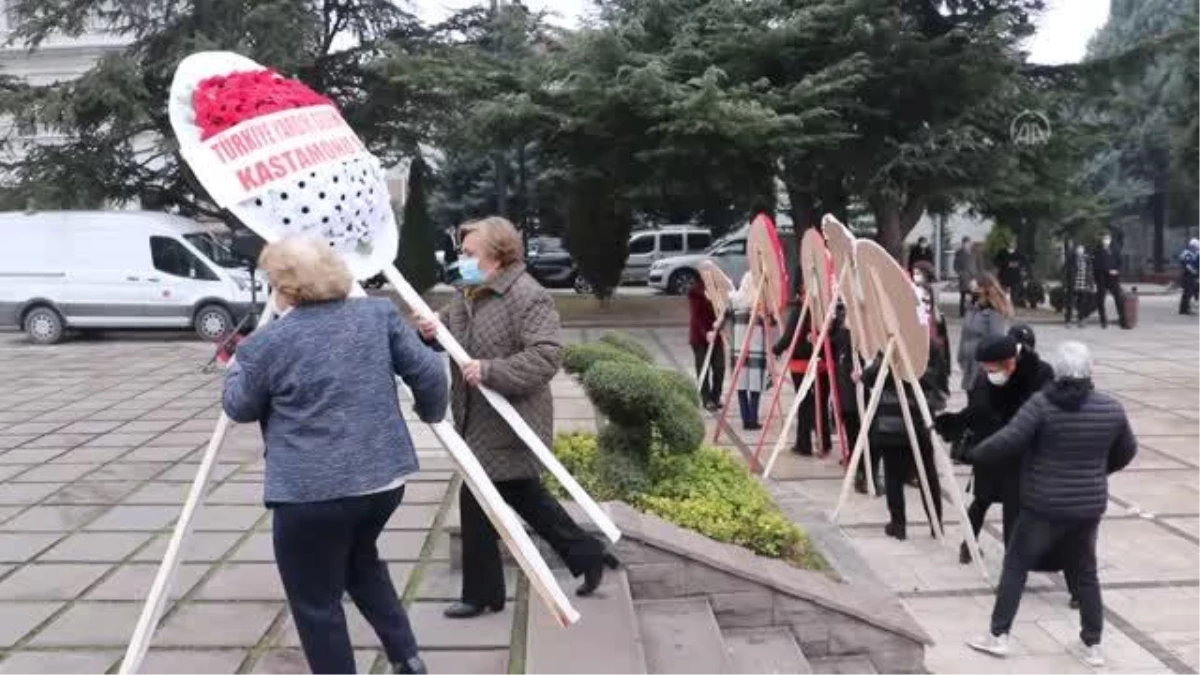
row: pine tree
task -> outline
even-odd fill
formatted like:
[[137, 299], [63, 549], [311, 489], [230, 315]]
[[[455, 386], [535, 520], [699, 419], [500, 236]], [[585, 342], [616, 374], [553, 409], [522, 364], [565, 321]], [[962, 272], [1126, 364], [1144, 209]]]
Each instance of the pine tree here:
[[425, 184], [427, 179], [428, 168], [421, 156], [413, 159], [409, 170], [407, 196], [403, 210], [397, 266], [404, 277], [419, 292], [425, 292], [437, 282], [436, 235], [429, 213]]

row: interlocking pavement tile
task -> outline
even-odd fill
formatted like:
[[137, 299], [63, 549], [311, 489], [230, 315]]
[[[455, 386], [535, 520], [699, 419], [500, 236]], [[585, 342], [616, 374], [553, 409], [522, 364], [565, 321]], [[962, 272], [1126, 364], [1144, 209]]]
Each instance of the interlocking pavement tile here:
[[[444, 601], [452, 601], [460, 598], [462, 589], [462, 571], [451, 570], [448, 563], [432, 563], [427, 565], [423, 573], [416, 597], [421, 600]], [[515, 598], [516, 580], [516, 573], [514, 569], [505, 567], [505, 579], [506, 597], [510, 599]]]
[[385, 531], [378, 540], [377, 544], [381, 558], [388, 561], [415, 561], [419, 559], [421, 551], [428, 533], [423, 531]]
[[240, 665], [246, 658], [248, 654], [246, 650], [226, 649], [202, 650], [168, 649], [151, 648], [142, 664], [140, 672], [168, 675], [217, 675], [237, 672]]
[[423, 653], [422, 657], [431, 673], [503, 673], [508, 672], [509, 653], [508, 649], [493, 649], [489, 650], [447, 650], [427, 651]]
[[404, 498], [404, 504], [440, 504], [444, 498], [448, 484], [443, 482], [422, 482], [407, 485]]
[[263, 488], [261, 483], [257, 482], [228, 482], [216, 488], [206, 498], [205, 503], [209, 505], [229, 504], [236, 505], [261, 505], [263, 501]]
[[230, 560], [241, 562], [275, 562], [272, 536], [271, 532], [256, 532], [246, 539], [232, 555]]
[[283, 607], [283, 603], [254, 603], [250, 602], [224, 603], [204, 603], [190, 602], [185, 604], [163, 624], [156, 638], [156, 644], [166, 647], [175, 646], [249, 647], [256, 644]]
[[142, 603], [77, 602], [35, 636], [28, 644], [35, 647], [126, 647], [142, 608]]
[[56, 562], [114, 562], [122, 560], [151, 537], [146, 533], [96, 533], [82, 532], [71, 535], [39, 557], [39, 561]]
[[32, 465], [40, 465], [51, 461], [67, 453], [70, 449], [59, 447], [22, 447], [6, 452], [0, 456], [0, 464], [21, 466], [26, 469]]
[[61, 607], [63, 603], [28, 603], [0, 602], [0, 647], [7, 648], [14, 644], [32, 630], [42, 623]]
[[117, 447], [134, 448], [154, 438], [158, 434], [147, 432], [130, 433], [114, 432], [101, 435], [87, 442], [87, 447]]
[[92, 464], [97, 465], [118, 459], [129, 451], [125, 448], [103, 447], [78, 447], [56, 456], [51, 462], [55, 464]]
[[64, 433], [101, 434], [111, 431], [121, 425], [117, 422], [113, 421], [81, 421], [74, 422], [58, 430], [58, 432]]
[[18, 475], [11, 480], [17, 482], [39, 482], [68, 483], [80, 478], [93, 471], [100, 465], [96, 464], [76, 464], [52, 463], [34, 467], [29, 470]]
[[86, 529], [94, 531], [155, 531], [168, 525], [178, 516], [182, 506], [150, 506], [118, 505], [90, 524]]
[[[302, 651], [298, 648], [270, 649], [254, 666], [250, 673], [269, 675], [289, 675], [311, 673]], [[359, 650], [354, 652], [357, 673], [369, 673], [377, 655], [377, 651]]]
[[211, 505], [203, 507], [199, 512], [194, 527], [196, 531], [242, 531], [251, 529], [257, 520], [262, 517], [266, 509], [261, 505], [250, 506], [224, 505]]
[[[199, 463], [182, 463], [174, 466], [162, 474], [155, 477], [155, 480], [191, 483], [195, 478], [199, 467]], [[220, 463], [214, 466], [210, 481], [217, 482], [225, 480], [229, 475], [238, 470], [239, 465], [233, 464]]]
[[123, 459], [127, 461], [142, 462], [175, 462], [197, 451], [196, 446], [186, 445], [146, 445], [130, 451]]
[[506, 648], [511, 644], [513, 612], [509, 609], [498, 613], [491, 613], [472, 619], [469, 630], [464, 630], [461, 620], [449, 619], [442, 616], [447, 603], [427, 602], [416, 602], [409, 609], [410, 619], [417, 637], [418, 644], [422, 649], [431, 648]]
[[118, 461], [105, 465], [88, 476], [89, 480], [134, 481], [141, 481], [153, 478], [170, 467], [170, 463], [164, 462], [134, 462]]
[[125, 504], [154, 505], [182, 505], [185, 501], [191, 486], [185, 483], [157, 482], [148, 483], [139, 488], [122, 500]]
[[412, 530], [429, 530], [440, 507], [434, 504], [401, 504], [387, 524], [387, 529]]
[[60, 535], [56, 534], [26, 533], [17, 534], [9, 533], [0, 533], [0, 562], [23, 562], [33, 557], [58, 539]]
[[122, 652], [117, 650], [103, 651], [37, 651], [21, 650], [11, 654], [0, 663], [0, 673], [9, 674], [55, 674], [100, 673], [106, 672], [108, 668], [122, 657]]
[[[210, 562], [220, 559], [236, 542], [241, 535], [233, 532], [193, 532], [183, 543], [183, 561]], [[169, 540], [170, 535], [164, 534], [157, 537], [151, 545], [140, 551], [134, 556], [134, 560], [141, 562], [146, 561], [159, 562], [164, 557]]]
[[61, 485], [53, 483], [23, 483], [5, 482], [0, 485], [0, 505], [30, 505], [41, 501], [59, 489]]
[[99, 514], [109, 507], [103, 506], [71, 505], [46, 505], [32, 507], [3, 524], [0, 529], [7, 531], [46, 532], [66, 532], [73, 531]]
[[199, 589], [194, 598], [202, 600], [284, 600], [285, 597], [277, 568], [273, 563], [231, 563], [218, 568], [214, 573]]
[[0, 600], [66, 600], [73, 599], [110, 569], [109, 564], [80, 564], [34, 563], [23, 566], [0, 583]]
[[[151, 586], [159, 568], [158, 564], [145, 563], [120, 565], [115, 572], [96, 587], [87, 593], [86, 599], [96, 601], [143, 601], [148, 597]], [[209, 568], [207, 564], [199, 563], [195, 564], [183, 563], [177, 569], [168, 598], [177, 600], [190, 590]]]
[[44, 500], [44, 504], [116, 504], [132, 491], [137, 488], [139, 484], [135, 482], [102, 482], [80, 481], [67, 486], [55, 492]]

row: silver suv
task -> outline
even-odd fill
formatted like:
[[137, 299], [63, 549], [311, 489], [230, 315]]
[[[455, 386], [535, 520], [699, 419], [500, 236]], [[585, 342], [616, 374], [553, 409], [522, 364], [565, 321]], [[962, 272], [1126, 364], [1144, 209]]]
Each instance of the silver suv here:
[[646, 283], [649, 279], [650, 268], [659, 260], [670, 257], [702, 252], [710, 246], [713, 238], [709, 229], [690, 226], [668, 226], [660, 229], [639, 231], [632, 234], [629, 241], [627, 262], [622, 273], [622, 283]]

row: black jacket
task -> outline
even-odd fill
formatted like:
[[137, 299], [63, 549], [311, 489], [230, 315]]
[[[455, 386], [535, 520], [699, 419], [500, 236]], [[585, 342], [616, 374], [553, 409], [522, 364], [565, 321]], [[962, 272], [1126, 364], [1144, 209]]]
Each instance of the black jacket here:
[[1092, 256], [1093, 270], [1095, 278], [1098, 284], [1103, 285], [1114, 276], [1109, 273], [1115, 271], [1119, 273], [1121, 261], [1120, 253], [1114, 247], [1105, 248], [1101, 246], [1095, 249]]
[[[791, 302], [788, 317], [777, 341], [772, 347], [771, 351], [777, 357], [783, 354], [789, 345], [797, 329], [797, 325], [802, 308], [801, 303]], [[811, 335], [811, 327], [810, 314], [806, 314], [803, 324], [800, 328], [801, 332], [800, 337], [796, 341], [795, 346], [789, 360], [794, 361], [800, 360], [807, 361], [813, 356], [813, 344], [809, 341], [815, 337]]]
[[[890, 447], [900, 446], [907, 447], [909, 442], [903, 419], [903, 411], [890, 371], [881, 395], [880, 402], [870, 429], [869, 438], [871, 444]], [[944, 409], [949, 393], [948, 381], [949, 375], [949, 363], [945, 356], [945, 350], [931, 343], [927, 369], [919, 381], [932, 414]], [[912, 385], [904, 383], [911, 416], [917, 431], [921, 433], [924, 428]], [[864, 371], [862, 377], [864, 386], [869, 390], [873, 387], [878, 376], [882, 359], [878, 357]]]
[[1136, 454], [1137, 444], [1124, 409], [1114, 397], [1093, 390], [1090, 380], [1061, 380], [1031, 397], [1007, 426], [983, 441], [970, 452], [978, 464], [999, 463], [1022, 457], [1020, 496], [1021, 506], [1050, 519], [1092, 519], [1101, 517], [1106, 509], [1108, 497], [1107, 475], [1128, 466]]
[[967, 407], [956, 413], [947, 413], [938, 417], [937, 424], [939, 433], [951, 440], [956, 439], [968, 431], [976, 440], [982, 440], [999, 430], [1015, 417], [1022, 405], [1035, 393], [1041, 390], [1053, 381], [1054, 376], [1052, 367], [1040, 359], [1035, 351], [1023, 349], [1018, 357], [1016, 368], [1008, 382], [999, 386], [991, 384], [982, 369], [969, 390]]

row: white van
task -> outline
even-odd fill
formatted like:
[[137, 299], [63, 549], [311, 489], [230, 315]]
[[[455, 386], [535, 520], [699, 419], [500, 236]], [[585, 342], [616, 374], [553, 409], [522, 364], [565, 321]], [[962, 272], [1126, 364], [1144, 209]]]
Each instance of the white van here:
[[[20, 326], [34, 343], [52, 344], [61, 340], [67, 329], [192, 328], [203, 339], [217, 340], [227, 335], [252, 308], [251, 277], [243, 265], [222, 242], [216, 228], [165, 213], [129, 211], [0, 212], [0, 326]], [[260, 283], [256, 291], [260, 306], [266, 295]]]

